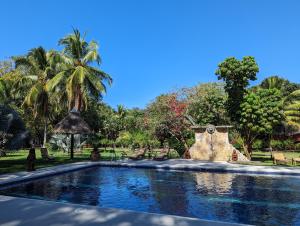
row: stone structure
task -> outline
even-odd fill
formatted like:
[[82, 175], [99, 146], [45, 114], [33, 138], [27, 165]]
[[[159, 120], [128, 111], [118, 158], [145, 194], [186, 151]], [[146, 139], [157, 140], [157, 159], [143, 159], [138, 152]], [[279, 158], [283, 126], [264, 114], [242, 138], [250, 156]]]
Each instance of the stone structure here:
[[238, 157], [238, 161], [249, 161], [244, 155], [232, 146], [229, 142], [228, 134], [228, 130], [232, 126], [216, 126], [212, 125], [204, 126], [195, 126], [197, 125], [191, 127], [195, 132], [195, 143], [189, 150], [190, 155], [192, 159], [198, 160], [215, 161], [232, 161], [232, 154], [235, 149]]

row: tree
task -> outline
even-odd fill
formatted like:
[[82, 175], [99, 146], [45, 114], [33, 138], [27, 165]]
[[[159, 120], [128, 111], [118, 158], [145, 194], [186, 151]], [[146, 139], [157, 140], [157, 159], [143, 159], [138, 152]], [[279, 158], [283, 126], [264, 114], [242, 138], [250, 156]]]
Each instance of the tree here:
[[149, 119], [149, 123], [158, 139], [161, 143], [166, 140], [168, 140], [171, 147], [175, 148], [179, 155], [181, 156], [188, 151], [189, 147], [188, 140], [190, 138], [189, 127], [190, 125], [187, 121], [185, 117], [187, 107], [187, 103], [183, 100], [179, 99], [176, 93], [166, 95], [162, 95], [156, 98], [156, 100], [147, 107], [147, 114]]
[[281, 91], [283, 97], [285, 97], [297, 90], [300, 89], [300, 84], [290, 82], [290, 81], [285, 79], [278, 76], [271, 76], [263, 80], [259, 86], [260, 87], [266, 89], [271, 89], [275, 88]]
[[197, 124], [202, 125], [212, 124], [217, 125], [223, 125], [229, 123], [229, 119], [228, 119], [225, 107], [226, 99], [227, 101], [227, 96], [225, 92], [223, 83], [204, 83], [192, 88], [185, 91], [187, 93], [186, 95], [188, 107], [187, 108], [187, 114], [191, 116]]
[[10, 60], [3, 60], [5, 61], [0, 61], [0, 77], [1, 77], [6, 74], [13, 70], [13, 62]]
[[219, 80], [224, 80], [225, 84], [224, 88], [228, 95], [228, 100], [227, 98], [226, 106], [228, 114], [233, 122], [238, 122], [240, 117], [241, 104], [247, 91], [247, 87], [249, 84], [249, 80], [253, 81], [256, 80], [256, 74], [260, 71], [254, 57], [246, 56], [240, 61], [233, 57], [227, 59], [218, 65], [218, 68], [215, 73], [218, 77]]
[[243, 139], [244, 145], [244, 150], [246, 155], [250, 160], [252, 151], [252, 145], [256, 138], [260, 135], [264, 135], [272, 133], [275, 126], [280, 124], [284, 117], [283, 112], [283, 108], [281, 98], [281, 93], [276, 89], [260, 89], [255, 92], [250, 92], [245, 96], [241, 105], [241, 111], [239, 123], [240, 125], [240, 132]]
[[112, 79], [109, 75], [102, 71], [97, 67], [93, 67], [92, 64], [100, 65], [101, 59], [98, 50], [98, 44], [94, 41], [86, 42], [77, 29], [74, 29], [74, 33], [60, 39], [59, 44], [65, 47], [60, 57], [60, 60], [64, 66], [62, 71], [59, 73], [47, 83], [47, 88], [50, 90], [66, 90], [69, 106], [69, 110], [74, 108], [79, 111], [87, 108], [88, 98], [92, 98], [98, 100], [102, 97], [102, 93], [106, 91], [105, 81], [110, 85], [112, 83]]
[[288, 125], [295, 127], [298, 131], [300, 127], [300, 89], [299, 89], [293, 92], [285, 98], [284, 103], [284, 114], [285, 114]]
[[126, 113], [124, 108], [120, 106], [118, 106], [118, 110], [116, 112], [114, 109], [110, 108], [106, 113], [105, 119], [103, 123], [104, 123], [103, 134], [105, 134], [106, 138], [111, 141], [112, 141], [113, 145], [113, 148], [115, 148], [117, 138], [118, 138], [121, 131], [124, 130], [124, 118]]
[[50, 100], [49, 93], [46, 87], [46, 83], [54, 76], [57, 71], [55, 68], [55, 62], [53, 58], [55, 52], [47, 52], [43, 47], [39, 47], [30, 50], [26, 56], [18, 57], [14, 57], [16, 68], [21, 70], [22, 74], [16, 81], [16, 86], [28, 86], [30, 87], [29, 91], [26, 96], [23, 103], [24, 107], [30, 107], [34, 114], [34, 118], [40, 117], [44, 122], [44, 130], [43, 147], [45, 147], [47, 139], [47, 126], [49, 114]]

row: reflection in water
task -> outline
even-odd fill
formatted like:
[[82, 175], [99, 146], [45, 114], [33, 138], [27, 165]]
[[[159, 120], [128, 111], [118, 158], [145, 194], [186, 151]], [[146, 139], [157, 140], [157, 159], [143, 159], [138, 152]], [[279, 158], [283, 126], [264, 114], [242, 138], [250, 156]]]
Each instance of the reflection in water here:
[[300, 225], [300, 178], [256, 176], [221, 173], [197, 172], [169, 171], [161, 171], [145, 169], [106, 167], [95, 167], [87, 169], [46, 178], [3, 189], [0, 194], [11, 195], [91, 205], [103, 207], [111, 207], [142, 211], [177, 215], [232, 222], [262, 225]]
[[202, 173], [196, 172], [198, 173], [193, 173], [194, 178], [195, 176], [196, 185], [196, 189], [200, 192], [205, 192], [208, 194], [213, 194], [217, 193], [218, 194], [229, 193], [231, 189], [232, 183], [233, 178], [235, 177], [234, 174], [227, 174], [223, 173], [223, 174], [220, 173], [216, 174], [218, 173], [200, 172]]

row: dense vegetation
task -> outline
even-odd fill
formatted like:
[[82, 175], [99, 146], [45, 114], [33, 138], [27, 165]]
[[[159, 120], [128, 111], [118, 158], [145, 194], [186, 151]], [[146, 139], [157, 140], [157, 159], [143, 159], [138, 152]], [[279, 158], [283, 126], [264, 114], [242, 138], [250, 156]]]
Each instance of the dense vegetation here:
[[[259, 67], [253, 57], [244, 57], [241, 61], [232, 57], [226, 59], [217, 66], [216, 74], [220, 82], [205, 83], [189, 88], [183, 88], [174, 92], [163, 94], [157, 97], [143, 109], [134, 108], [128, 109], [121, 105], [114, 109], [102, 101], [102, 96], [106, 89], [112, 82], [112, 78], [100, 69], [101, 60], [98, 50], [98, 45], [95, 41], [87, 42], [77, 30], [58, 41], [63, 48], [63, 51], [51, 50], [46, 50], [42, 47], [33, 48], [26, 54], [22, 56], [14, 56], [9, 60], [0, 62], [0, 100], [1, 108], [17, 113], [29, 132], [23, 139], [14, 140], [17, 136], [3, 124], [9, 120], [1, 116], [0, 137], [1, 150], [4, 152], [9, 149], [9, 144], [22, 141], [22, 146], [26, 145], [25, 140], [30, 137], [33, 142], [45, 146], [49, 145], [52, 149], [63, 148], [62, 140], [67, 140], [66, 136], [53, 135], [52, 131], [54, 126], [72, 109], [80, 111], [83, 118], [90, 126], [94, 134], [85, 141], [94, 146], [131, 148], [147, 146], [155, 148], [167, 145], [175, 149], [182, 157], [193, 142], [194, 136], [190, 128], [192, 121], [200, 125], [213, 124], [217, 125], [232, 124], [235, 128], [231, 135], [231, 141], [238, 147], [242, 148], [247, 156], [251, 158], [252, 149], [269, 147], [277, 143], [271, 138], [278, 134], [287, 134], [300, 129], [300, 85], [293, 83], [278, 76], [271, 76], [257, 86], [249, 87], [249, 82], [256, 80]], [[16, 122], [22, 127], [22, 123]]]

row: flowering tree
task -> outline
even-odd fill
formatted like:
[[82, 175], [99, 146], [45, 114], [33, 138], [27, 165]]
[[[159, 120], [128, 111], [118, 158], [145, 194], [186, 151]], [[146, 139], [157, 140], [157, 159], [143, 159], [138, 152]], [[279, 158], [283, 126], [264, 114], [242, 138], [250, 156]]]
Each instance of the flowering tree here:
[[189, 148], [188, 141], [190, 133], [189, 132], [189, 125], [185, 118], [185, 114], [187, 109], [187, 105], [185, 100], [180, 100], [177, 95], [178, 94], [175, 93], [167, 95], [162, 95], [156, 98], [156, 99], [148, 108], [148, 114], [150, 115], [151, 123], [154, 128], [155, 134], [158, 139], [162, 143], [167, 140], [176, 150], [180, 156], [185, 155], [188, 151]]

